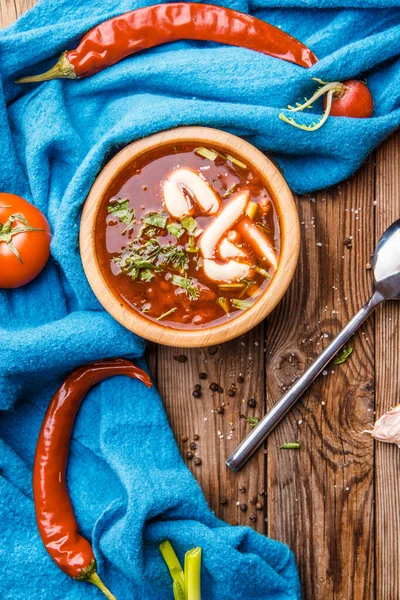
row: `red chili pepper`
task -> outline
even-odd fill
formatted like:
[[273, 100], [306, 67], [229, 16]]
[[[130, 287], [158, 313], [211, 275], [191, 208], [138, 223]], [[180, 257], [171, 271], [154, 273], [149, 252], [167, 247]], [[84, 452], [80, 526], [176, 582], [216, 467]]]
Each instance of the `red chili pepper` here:
[[56, 65], [44, 74], [16, 79], [18, 83], [38, 82], [58, 78], [68, 78], [75, 79], [91, 76], [137, 52], [166, 43], [181, 40], [194, 40], [209, 41], [247, 48], [297, 64], [303, 67], [310, 67], [318, 61], [312, 51], [296, 39], [279, 29], [250, 15], [219, 6], [182, 2], [144, 7], [112, 18], [96, 26], [86, 34], [76, 49], [63, 53]]
[[56, 392], [46, 412], [37, 443], [33, 474], [33, 489], [37, 523], [42, 540], [49, 554], [62, 570], [72, 578], [93, 583], [111, 600], [116, 599], [103, 584], [96, 572], [96, 563], [93, 551], [88, 541], [80, 535], [66, 484], [66, 470], [70, 440], [76, 416], [85, 395], [90, 388], [97, 383], [115, 375], [123, 375], [141, 380], [148, 388], [152, 385], [148, 375], [129, 361], [124, 359], [111, 359], [94, 362], [74, 370]]

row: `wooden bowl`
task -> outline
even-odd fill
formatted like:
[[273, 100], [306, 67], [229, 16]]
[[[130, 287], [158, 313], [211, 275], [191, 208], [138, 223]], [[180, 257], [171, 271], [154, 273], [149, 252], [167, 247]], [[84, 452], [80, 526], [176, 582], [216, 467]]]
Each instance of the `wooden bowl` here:
[[[80, 230], [80, 247], [84, 270], [94, 293], [107, 311], [126, 328], [146, 339], [166, 345], [178, 347], [198, 347], [218, 344], [239, 336], [254, 327], [270, 313], [280, 300], [287, 289], [294, 273], [298, 258], [300, 241], [299, 221], [296, 207], [290, 190], [279, 170], [270, 160], [254, 147], [240, 138], [219, 130], [203, 127], [181, 127], [158, 133], [132, 143], [119, 152], [104, 168], [98, 176], [87, 198], [83, 211]], [[203, 146], [210, 146], [225, 152], [231, 152], [260, 174], [273, 201], [279, 218], [281, 247], [278, 268], [270, 284], [253, 306], [229, 322], [207, 328], [186, 330], [170, 328], [149, 320], [123, 303], [120, 297], [109, 288], [101, 270], [96, 256], [95, 243], [97, 217], [99, 209], [111, 186], [120, 173], [141, 154], [175, 142], [193, 142]]]

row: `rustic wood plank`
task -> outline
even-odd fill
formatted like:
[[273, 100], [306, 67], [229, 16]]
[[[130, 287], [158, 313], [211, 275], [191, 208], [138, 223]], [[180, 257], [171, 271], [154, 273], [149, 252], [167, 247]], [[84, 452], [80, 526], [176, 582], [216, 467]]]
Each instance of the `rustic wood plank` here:
[[[286, 542], [294, 550], [298, 560], [305, 599], [315, 600], [327, 597], [343, 600], [374, 599], [373, 446], [369, 438], [360, 434], [373, 415], [373, 322], [369, 321], [353, 341], [355, 351], [347, 363], [339, 366], [331, 365], [270, 437], [268, 445], [268, 534]], [[328, 192], [320, 192], [315, 199], [298, 198], [302, 225], [302, 253], [295, 279], [283, 302], [269, 319], [267, 334], [267, 407], [271, 407], [321, 350], [369, 297], [371, 276], [364, 267], [373, 249], [373, 212], [374, 164], [372, 159], [351, 181]], [[279, 450], [281, 443], [299, 440], [302, 446], [300, 451]], [[343, 240], [350, 235], [354, 237], [351, 250], [343, 246]]]
[[[376, 448], [376, 594], [377, 600], [394, 600], [400, 597], [399, 565], [400, 561], [400, 467], [399, 450], [396, 446], [377, 443]], [[400, 401], [400, 319], [399, 304], [393, 301], [378, 308], [376, 314], [376, 411], [377, 417]], [[392, 222], [400, 217], [400, 133], [397, 133], [377, 150], [376, 213], [376, 235], [377, 239]]]
[[[187, 455], [188, 447], [195, 434], [200, 435], [195, 452], [201, 458], [202, 466], [196, 466], [193, 460], [185, 460], [199, 482], [211, 507], [221, 518], [230, 523], [250, 525], [260, 532], [264, 532], [264, 512], [249, 501], [253, 498], [263, 506], [265, 498], [258, 493], [264, 488], [264, 465], [265, 457], [262, 451], [239, 473], [234, 473], [225, 466], [226, 459], [249, 430], [249, 425], [238, 414], [262, 416], [264, 409], [264, 326], [262, 324], [251, 332], [229, 343], [206, 349], [182, 350], [164, 347], [158, 347], [158, 364], [159, 388], [183, 456]], [[197, 399], [191, 396], [196, 383], [201, 383], [202, 397]], [[223, 394], [209, 390], [210, 383], [216, 383], [223, 388]], [[257, 400], [257, 406], [251, 410], [246, 403], [251, 397]], [[181, 364], [172, 358], [181, 355], [187, 357], [187, 361]], [[237, 388], [236, 394], [231, 397], [228, 392], [232, 384]], [[200, 372], [207, 372], [207, 379], [202, 381], [199, 377]], [[243, 383], [236, 381], [239, 376], [245, 378]], [[223, 415], [217, 412], [218, 406], [223, 408]], [[238, 503], [247, 505], [243, 512]], [[187, 443], [181, 440], [188, 436]]]

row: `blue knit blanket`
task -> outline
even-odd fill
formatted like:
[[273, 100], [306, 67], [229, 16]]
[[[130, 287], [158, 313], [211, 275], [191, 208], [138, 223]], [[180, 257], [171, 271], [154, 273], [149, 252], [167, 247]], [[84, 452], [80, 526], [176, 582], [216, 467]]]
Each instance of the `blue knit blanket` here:
[[[178, 42], [138, 54], [87, 80], [75, 81], [64, 80], [20, 87], [13, 82], [16, 74], [41, 71], [50, 66], [64, 49], [73, 47], [89, 28], [108, 17], [147, 4], [130, 0], [42, 0], [13, 26], [0, 33], [0, 190], [23, 195], [47, 215], [53, 232], [52, 257], [42, 275], [22, 289], [0, 292], [0, 522], [1, 600], [72, 600], [101, 597], [97, 589], [68, 579], [55, 565], [45, 551], [36, 528], [32, 498], [31, 475], [37, 435], [50, 398], [66, 374], [76, 366], [101, 357], [142, 357], [144, 343], [119, 325], [101, 309], [85, 279], [77, 245], [81, 207], [100, 167], [124, 145], [142, 136], [177, 125], [199, 124], [217, 127], [244, 137], [277, 160], [294, 191], [307, 192], [331, 185], [352, 174], [372, 149], [400, 123], [400, 11], [396, 0], [266, 0], [262, 1], [226, 0], [228, 6], [251, 13], [291, 33], [309, 46], [321, 60], [310, 70], [251, 51], [208, 43]], [[157, 548], [160, 541], [170, 538], [180, 557], [195, 544], [203, 548], [203, 596], [205, 600], [297, 600], [300, 594], [296, 568], [290, 549], [247, 528], [226, 526], [210, 512], [199, 487], [182, 462], [156, 389], [148, 390], [138, 382], [121, 377], [103, 383], [89, 393], [78, 418], [71, 446], [68, 480], [80, 530], [94, 546], [101, 575], [119, 599], [170, 600], [171, 580]], [[325, 126], [313, 134], [294, 129], [277, 118], [281, 108], [312, 92], [315, 86], [312, 77], [330, 80], [366, 77], [376, 105], [372, 119], [329, 118]], [[308, 123], [314, 119], [309, 113], [302, 117]]]

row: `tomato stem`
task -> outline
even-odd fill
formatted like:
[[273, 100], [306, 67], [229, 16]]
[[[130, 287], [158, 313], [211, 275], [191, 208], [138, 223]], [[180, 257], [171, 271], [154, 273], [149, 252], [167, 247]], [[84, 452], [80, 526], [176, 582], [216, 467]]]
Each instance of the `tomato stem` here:
[[315, 80], [322, 84], [323, 84], [313, 95], [309, 100], [302, 104], [298, 104], [295, 108], [289, 105], [288, 108], [290, 112], [299, 112], [311, 106], [313, 102], [326, 93], [326, 107], [322, 116], [317, 123], [313, 123], [312, 125], [299, 124], [292, 118], [287, 116], [282, 113], [279, 114], [279, 118], [285, 122], [297, 128], [307, 131], [314, 131], [320, 128], [326, 121], [330, 113], [332, 105], [333, 97], [341, 97], [345, 92], [346, 88], [342, 83], [337, 81], [328, 83], [316, 78], [312, 78]]
[[[13, 253], [22, 265], [23, 263], [21, 256], [12, 241], [12, 237], [20, 233], [24, 233], [34, 231], [44, 231], [43, 229], [39, 228], [32, 227], [24, 217], [23, 215], [19, 213], [11, 214], [5, 224], [0, 223], [0, 243], [2, 242], [6, 243], [8, 247]], [[24, 226], [13, 227], [14, 221], [21, 221]]]

